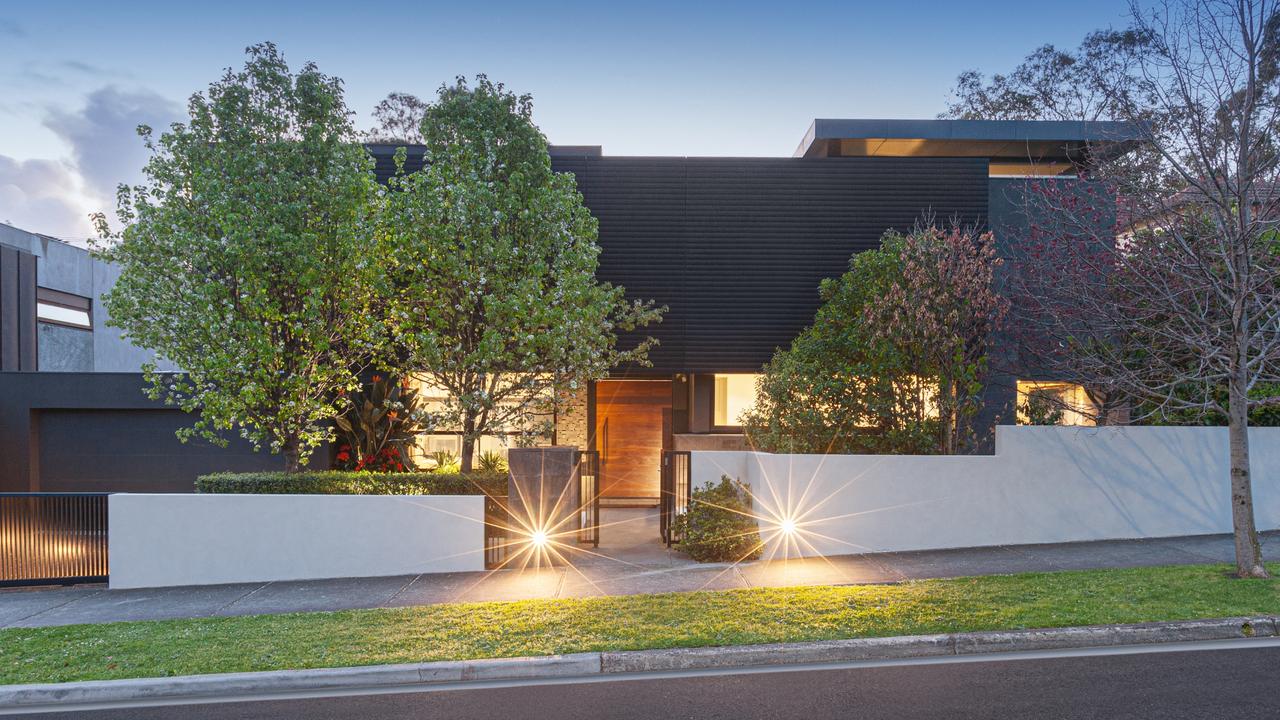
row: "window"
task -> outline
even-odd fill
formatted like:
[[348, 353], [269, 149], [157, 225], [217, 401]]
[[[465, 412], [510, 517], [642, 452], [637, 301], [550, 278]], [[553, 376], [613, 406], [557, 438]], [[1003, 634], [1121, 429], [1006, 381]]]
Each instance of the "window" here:
[[754, 408], [756, 397], [756, 382], [759, 374], [714, 374], [713, 411], [713, 425], [719, 427], [736, 427], [741, 425], [741, 415]]
[[1074, 425], [1091, 426], [1096, 424], [1097, 410], [1082, 386], [1065, 382], [1018, 380], [1017, 385], [1017, 423], [1021, 425]]
[[37, 291], [37, 321], [63, 326], [88, 330], [92, 330], [91, 303], [89, 298], [41, 287]]
[[[457, 456], [461, 454], [462, 440], [459, 428], [439, 424], [430, 431], [420, 435], [410, 450], [410, 456], [421, 463], [437, 452], [447, 452]], [[485, 453], [492, 452], [505, 456], [508, 448], [516, 444], [518, 438], [532, 429], [513, 425], [494, 429], [494, 433], [477, 438], [474, 457], [478, 458]], [[422, 407], [429, 412], [436, 413], [442, 411], [449, 399], [449, 392], [435, 384], [426, 376], [415, 376], [412, 381], [417, 386]], [[549, 409], [551, 397], [549, 391], [545, 397]], [[544, 418], [549, 421], [552, 416], [548, 414]]]

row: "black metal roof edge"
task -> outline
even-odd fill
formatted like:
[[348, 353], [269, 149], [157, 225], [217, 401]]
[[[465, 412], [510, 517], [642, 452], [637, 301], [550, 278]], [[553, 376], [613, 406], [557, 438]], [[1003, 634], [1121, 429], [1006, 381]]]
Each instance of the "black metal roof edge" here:
[[985, 120], [933, 119], [840, 119], [818, 118], [813, 121], [803, 140], [806, 145], [818, 140], [871, 138], [976, 141], [1047, 141], [1074, 142], [1118, 142], [1143, 140], [1146, 130], [1141, 124], [1125, 121]]

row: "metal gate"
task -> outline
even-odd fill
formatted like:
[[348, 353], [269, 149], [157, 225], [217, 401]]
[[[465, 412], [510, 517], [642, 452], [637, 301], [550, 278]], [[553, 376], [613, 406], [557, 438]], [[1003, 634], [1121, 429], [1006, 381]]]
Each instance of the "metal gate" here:
[[87, 582], [105, 582], [108, 578], [108, 493], [0, 493], [0, 586], [67, 584]]
[[579, 471], [579, 498], [580, 506], [578, 512], [579, 518], [578, 543], [583, 544], [589, 543], [598, 548], [600, 536], [600, 517], [599, 512], [600, 490], [600, 457], [598, 451], [579, 451], [576, 460]]
[[503, 567], [511, 555], [509, 523], [510, 517], [507, 495], [495, 496], [486, 494], [484, 504], [484, 560], [486, 569], [495, 569]]
[[664, 451], [662, 455], [660, 509], [660, 532], [663, 541], [669, 546], [679, 541], [672, 524], [678, 516], [687, 513], [691, 491], [690, 451]]

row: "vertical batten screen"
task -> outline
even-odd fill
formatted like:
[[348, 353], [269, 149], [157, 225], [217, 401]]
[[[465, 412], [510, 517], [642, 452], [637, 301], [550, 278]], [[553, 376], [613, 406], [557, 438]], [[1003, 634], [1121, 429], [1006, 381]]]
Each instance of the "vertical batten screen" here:
[[599, 453], [595, 451], [580, 451], [577, 456], [580, 486], [579, 491], [579, 519], [578, 542], [582, 544], [590, 543], [596, 548], [599, 544], [600, 523], [599, 518], [600, 483], [600, 462]]
[[663, 541], [669, 546], [681, 540], [675, 534], [672, 526], [676, 518], [688, 511], [691, 489], [691, 456], [689, 451], [664, 451], [662, 463], [660, 509], [660, 531]]
[[0, 246], [0, 372], [32, 372], [38, 369], [36, 317], [36, 257], [30, 253], [6, 246]]
[[104, 582], [108, 575], [108, 556], [107, 493], [0, 493], [0, 586]]

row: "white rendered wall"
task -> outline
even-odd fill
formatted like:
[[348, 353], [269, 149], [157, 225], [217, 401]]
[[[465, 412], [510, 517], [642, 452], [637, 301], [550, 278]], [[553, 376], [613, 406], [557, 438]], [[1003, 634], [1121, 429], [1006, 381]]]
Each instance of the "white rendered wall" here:
[[484, 570], [484, 496], [261, 495], [199, 494], [113, 494], [109, 499], [110, 587], [129, 588], [473, 571]]
[[[1194, 427], [1002, 427], [997, 428], [995, 456], [781, 455], [751, 452], [693, 452], [691, 460], [692, 479], [696, 487], [727, 474], [750, 484], [768, 553], [780, 553], [778, 528], [782, 518], [793, 518], [801, 532], [788, 554], [818, 555], [1223, 533], [1231, 532], [1226, 428]], [[1256, 520], [1260, 529], [1280, 529], [1280, 428], [1254, 428], [1250, 433]]]

